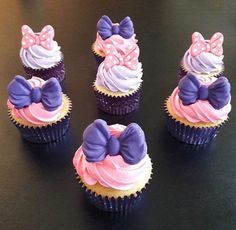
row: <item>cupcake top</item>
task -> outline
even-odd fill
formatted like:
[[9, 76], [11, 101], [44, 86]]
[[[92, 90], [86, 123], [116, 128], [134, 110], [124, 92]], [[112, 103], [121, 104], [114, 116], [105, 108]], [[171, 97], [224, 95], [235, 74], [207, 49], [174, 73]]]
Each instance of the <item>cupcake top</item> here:
[[200, 122], [207, 123], [214, 123], [228, 118], [228, 115], [231, 110], [231, 105], [230, 84], [227, 78], [222, 76], [218, 78], [212, 77], [197, 77], [191, 73], [188, 73], [185, 77], [181, 79], [178, 85], [173, 92], [169, 98], [171, 110], [179, 117], [182, 118], [192, 123], [196, 123]]
[[224, 58], [222, 45], [223, 45], [224, 38], [223, 34], [222, 34], [218, 32], [213, 35], [210, 40], [205, 40], [202, 35], [198, 32], [194, 32], [192, 36], [192, 43], [190, 47], [186, 52], [183, 58], [181, 63], [183, 67], [186, 71], [191, 72], [198, 74], [206, 74], [213, 73], [214, 71], [215, 74], [219, 73], [223, 70], [224, 66], [223, 59]]
[[132, 44], [126, 49], [122, 50], [113, 46], [109, 46], [109, 48], [107, 48], [105, 60], [100, 64], [98, 69], [96, 78], [95, 85], [102, 87], [109, 91], [116, 93], [116, 92], [127, 93], [131, 91], [136, 90], [140, 87], [142, 80], [143, 71], [142, 66], [138, 59], [140, 51], [138, 46], [136, 44]]
[[73, 164], [82, 181], [89, 185], [99, 184], [107, 188], [111, 188], [119, 190], [129, 190], [144, 177], [146, 177], [148, 172], [150, 175], [151, 163], [150, 159], [147, 153], [147, 147], [144, 134], [141, 128], [137, 124], [133, 123], [126, 127], [118, 124], [109, 126], [108, 127], [105, 121], [98, 119], [86, 128], [83, 135], [83, 145], [77, 150], [73, 159]]
[[42, 32], [34, 33], [33, 31], [29, 26], [25, 25], [23, 25], [21, 29], [22, 33], [22, 39], [21, 44], [22, 46], [20, 50], [20, 57], [24, 66], [29, 67], [33, 69], [37, 69], [48, 68], [55, 66], [59, 62], [62, 60], [63, 56], [61, 51], [61, 48], [56, 41], [53, 40], [54, 36], [54, 30], [52, 26], [48, 25], [44, 27], [41, 31]]
[[32, 77], [31, 79], [27, 80], [21, 76], [18, 75], [10, 82], [7, 89], [8, 91], [8, 98], [7, 105], [10, 111], [11, 115], [15, 120], [24, 125], [30, 124], [31, 125], [42, 126], [59, 120], [64, 117], [67, 113], [69, 108], [68, 107], [70, 103], [66, 103], [67, 98], [62, 92], [60, 84], [56, 78], [52, 78], [47, 81], [37, 77]]
[[109, 48], [109, 46], [114, 46], [122, 50], [126, 49], [131, 45], [137, 44], [137, 40], [135, 38], [133, 23], [129, 17], [124, 18], [120, 23], [112, 23], [112, 22], [108, 16], [104, 15], [100, 19], [97, 24], [97, 37], [95, 42], [94, 45], [95, 50], [101, 53], [105, 56], [107, 52], [107, 48]]

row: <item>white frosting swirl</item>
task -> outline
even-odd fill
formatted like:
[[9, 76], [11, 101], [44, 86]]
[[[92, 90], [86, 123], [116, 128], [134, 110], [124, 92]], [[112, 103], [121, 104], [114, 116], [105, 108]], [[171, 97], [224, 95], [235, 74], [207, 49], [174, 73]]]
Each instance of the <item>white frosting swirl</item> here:
[[53, 41], [53, 48], [52, 50], [48, 50], [39, 45], [36, 44], [32, 46], [27, 49], [21, 48], [20, 53], [20, 57], [22, 61], [23, 65], [24, 65], [33, 69], [49, 68], [52, 67], [62, 60], [62, 53], [60, 50], [61, 48], [56, 41]]
[[113, 92], [123, 92], [125, 93], [131, 90], [134, 90], [138, 88], [143, 80], [141, 79], [143, 74], [142, 64], [139, 62], [136, 70], [132, 70], [122, 65], [116, 65], [106, 70], [104, 66], [104, 62], [102, 62], [99, 67], [97, 73], [96, 81], [95, 84], [99, 86], [102, 86], [109, 90]]

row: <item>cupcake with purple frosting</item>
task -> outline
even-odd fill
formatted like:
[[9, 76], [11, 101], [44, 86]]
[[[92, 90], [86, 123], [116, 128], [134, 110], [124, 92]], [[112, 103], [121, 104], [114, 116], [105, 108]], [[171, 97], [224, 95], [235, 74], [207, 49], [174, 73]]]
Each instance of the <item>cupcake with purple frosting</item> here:
[[115, 212], [128, 211], [135, 207], [150, 180], [152, 172], [152, 165], [151, 160], [147, 152], [147, 146], [143, 130], [137, 124], [133, 123], [127, 126], [117, 124], [108, 126], [106, 122], [100, 119], [98, 119], [86, 128], [83, 134], [83, 142], [76, 152], [73, 159], [73, 164], [76, 171], [77, 178], [92, 204], [105, 211]]
[[165, 103], [165, 111], [167, 122], [167, 127], [170, 133], [177, 139], [183, 142], [196, 145], [208, 143], [216, 137], [222, 127], [228, 119], [228, 115], [231, 110], [231, 103], [230, 84], [227, 78], [223, 76], [218, 78], [210, 76], [196, 76], [189, 73], [179, 81], [178, 87], [176, 87], [169, 98], [168, 97]]
[[198, 32], [194, 32], [192, 36], [192, 43], [190, 47], [186, 52], [180, 64], [180, 71], [179, 75], [180, 79], [184, 76], [189, 72], [193, 73], [196, 76], [209, 76], [218, 77], [222, 74], [224, 70], [224, 66], [223, 59], [224, 58], [222, 45], [223, 45], [224, 38], [223, 34], [218, 32], [213, 35], [210, 40], [205, 40], [202, 35]]
[[35, 33], [33, 31], [29, 26], [23, 24], [22, 29], [22, 39], [21, 44], [22, 46], [20, 52], [20, 57], [23, 64], [24, 69], [28, 77], [36, 76], [46, 80], [51, 79], [49, 78], [54, 77], [60, 81], [63, 81], [65, 77], [64, 60], [63, 53], [62, 55], [61, 48], [57, 42], [53, 40], [54, 38], [54, 30], [52, 26], [48, 25], [43, 28], [41, 32]]
[[137, 44], [129, 45], [129, 48], [121, 51], [113, 46], [110, 46], [108, 50], [109, 52], [105, 59], [99, 66], [97, 73], [96, 79], [93, 86], [97, 104], [98, 108], [107, 113], [115, 115], [123, 115], [131, 112], [135, 110], [139, 107], [139, 102], [142, 79], [143, 72], [142, 65], [138, 60], [139, 54], [139, 48]]
[[97, 63], [97, 67], [103, 61], [109, 52], [109, 47], [112, 46], [116, 47], [116, 49], [124, 50], [126, 49], [131, 45], [137, 44], [137, 40], [135, 38], [134, 29], [132, 20], [128, 16], [123, 19], [120, 23], [113, 23], [109, 17], [105, 15], [100, 18], [97, 24], [97, 34], [96, 39], [92, 46], [92, 51], [94, 54]]
[[17, 76], [8, 84], [8, 99], [7, 103], [9, 116], [14, 125], [18, 128], [23, 138], [34, 143], [45, 143], [58, 140], [68, 131], [71, 109], [72, 105], [70, 100], [67, 95], [63, 94], [61, 87], [57, 79], [51, 78], [47, 81], [37, 77], [32, 77], [31, 79], [27, 80], [21, 76]]

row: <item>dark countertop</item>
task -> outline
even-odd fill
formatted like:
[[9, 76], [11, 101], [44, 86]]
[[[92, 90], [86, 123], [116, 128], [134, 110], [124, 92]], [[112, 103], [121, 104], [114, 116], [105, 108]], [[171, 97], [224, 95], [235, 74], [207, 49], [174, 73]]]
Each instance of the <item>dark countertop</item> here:
[[[230, 79], [232, 86], [232, 105], [235, 106], [236, 70], [236, 19], [235, 14], [236, 2], [219, 0], [203, 1], [188, 0], [132, 1], [64, 1], [60, 0], [54, 1], [21, 0], [9, 1], [2, 0], [0, 4], [0, 95], [1, 99], [0, 112], [0, 230], [30, 229], [50, 230], [99, 229], [166, 229], [215, 229], [236, 229], [236, 147], [235, 143], [236, 131], [236, 118], [235, 109], [231, 112], [229, 121], [215, 141], [206, 146], [196, 147], [180, 143], [171, 137], [166, 130], [162, 103], [176, 86], [179, 61], [190, 44], [193, 31], [200, 31], [206, 39], [218, 30], [225, 35], [224, 47], [225, 75]], [[138, 209], [127, 215], [105, 213], [96, 209], [85, 200], [81, 189], [75, 178], [72, 163], [74, 152], [80, 146], [82, 131], [96, 118], [102, 118], [111, 123], [127, 124], [135, 121], [144, 129], [148, 145], [148, 151], [153, 160], [154, 172], [152, 180]], [[36, 32], [47, 24], [53, 25], [56, 33], [55, 40], [61, 45], [65, 58], [66, 73], [65, 90], [73, 102], [71, 125], [69, 132], [60, 143], [45, 145], [30, 144], [22, 139], [17, 129], [12, 125], [7, 116], [6, 103], [6, 86], [15, 75], [24, 73], [19, 56], [21, 34], [20, 29], [22, 24], [29, 24]], [[112, 117], [97, 110], [91, 85], [96, 76], [96, 66], [90, 48], [96, 34], [95, 27], [97, 21], [102, 14], [107, 14], [115, 21], [119, 21], [129, 14], [133, 20], [141, 51], [141, 59], [144, 69], [142, 97], [139, 111], [123, 117]]]

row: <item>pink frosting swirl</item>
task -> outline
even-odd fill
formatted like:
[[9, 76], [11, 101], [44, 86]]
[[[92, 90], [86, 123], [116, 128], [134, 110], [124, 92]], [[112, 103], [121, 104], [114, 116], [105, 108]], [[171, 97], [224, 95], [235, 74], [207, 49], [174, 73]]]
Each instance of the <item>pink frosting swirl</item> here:
[[[11, 111], [12, 116], [16, 119], [20, 119], [28, 122], [35, 125], [44, 125], [51, 122], [55, 121], [61, 115], [61, 111], [62, 105], [57, 108], [56, 110], [52, 111], [47, 111], [42, 104], [43, 103], [33, 103], [30, 105], [24, 108], [20, 109], [16, 109], [12, 103], [11, 103], [8, 99], [7, 104], [8, 107]], [[42, 79], [37, 77], [32, 77], [31, 79], [27, 80], [32, 86], [33, 87], [41, 87], [47, 82]]]
[[106, 56], [108, 49], [106, 48], [110, 48], [111, 45], [115, 47], [118, 52], [125, 53], [126, 50], [130, 48], [128, 47], [135, 45], [137, 46], [137, 42], [139, 42], [135, 38], [136, 35], [134, 34], [131, 38], [127, 39], [124, 38], [119, 35], [113, 35], [105, 40], [104, 41], [98, 33], [97, 34], [96, 40], [94, 45], [96, 50], [97, 50], [105, 54]]
[[[120, 190], [127, 190], [132, 188], [138, 181], [142, 180], [144, 173], [150, 171], [151, 163], [150, 159], [147, 154], [139, 163], [134, 165], [130, 165], [124, 162], [123, 158], [119, 155], [115, 156], [111, 156], [107, 155], [105, 159], [100, 162], [96, 162], [92, 163], [87, 161], [85, 155], [83, 154], [82, 147], [78, 147], [80, 148], [77, 150], [73, 159], [73, 164], [78, 174], [86, 184], [90, 185], [94, 185], [97, 183], [105, 187]], [[111, 134], [117, 137], [119, 136], [121, 132], [125, 129], [125, 126], [116, 124], [109, 126], [109, 130]]]
[[[217, 110], [210, 104], [208, 100], [197, 100], [196, 103], [187, 106], [183, 105], [181, 100], [179, 97], [179, 91], [178, 87], [176, 87], [170, 97], [170, 104], [171, 108], [176, 115], [181, 118], [183, 118], [192, 123], [204, 122], [205, 123], [214, 123], [218, 121], [227, 119], [228, 115], [231, 110], [231, 106], [230, 102], [225, 106], [221, 109]], [[213, 77], [198, 77], [202, 85], [203, 84], [208, 85], [214, 82], [217, 78]]]

